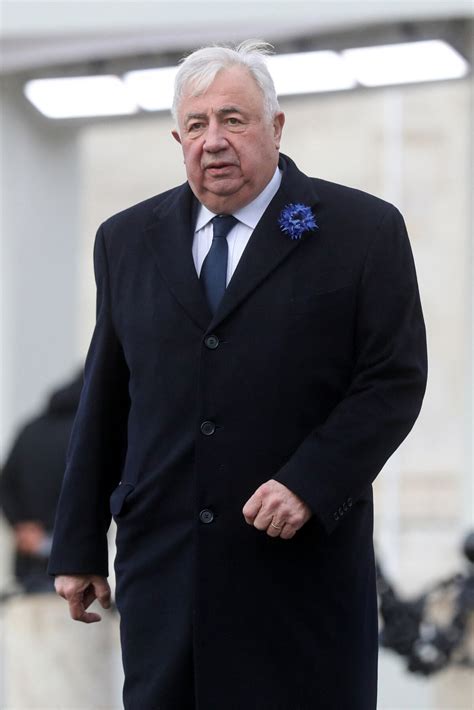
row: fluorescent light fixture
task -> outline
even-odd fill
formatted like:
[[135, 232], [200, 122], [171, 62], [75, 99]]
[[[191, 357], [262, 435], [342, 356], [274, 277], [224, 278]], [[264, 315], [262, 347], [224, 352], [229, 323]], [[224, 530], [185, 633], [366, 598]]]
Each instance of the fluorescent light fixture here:
[[29, 81], [24, 88], [25, 95], [41, 113], [50, 118], [65, 118], [103, 116], [130, 114], [137, 112], [137, 106], [127, 91], [121, 79], [112, 75], [102, 75], [65, 78], [42, 79]]
[[341, 53], [360, 85], [369, 87], [460, 78], [466, 75], [469, 70], [469, 65], [463, 57], [449, 44], [440, 40], [431, 40], [349, 49]]
[[172, 105], [174, 90], [174, 82], [178, 67], [165, 67], [162, 68], [132, 71], [124, 74], [124, 82], [132, 97], [141, 108], [148, 111], [154, 111], [170, 109]]
[[[416, 42], [348, 49], [341, 52], [327, 51], [306, 52], [269, 56], [267, 62], [279, 96], [335, 91], [354, 88], [359, 85], [370, 87], [461, 78], [469, 72], [469, 64], [452, 46], [440, 39]], [[177, 66], [127, 72], [122, 79], [112, 75], [32, 80], [25, 85], [24, 93], [40, 112], [51, 118], [91, 117], [134, 114], [140, 108], [149, 112], [171, 109]]]
[[269, 56], [267, 62], [275, 84], [276, 91], [279, 96], [341, 90], [353, 88], [357, 83], [349, 67], [343, 60], [339, 54], [333, 51], [317, 51]]
[[[269, 69], [274, 79], [277, 95], [302, 94], [323, 91], [329, 91], [352, 88], [357, 84], [339, 54], [331, 51], [322, 51], [272, 56], [267, 58]], [[174, 67], [133, 71], [125, 74], [124, 81], [137, 104], [144, 110], [153, 111], [170, 109], [172, 105], [175, 78], [178, 68]]]

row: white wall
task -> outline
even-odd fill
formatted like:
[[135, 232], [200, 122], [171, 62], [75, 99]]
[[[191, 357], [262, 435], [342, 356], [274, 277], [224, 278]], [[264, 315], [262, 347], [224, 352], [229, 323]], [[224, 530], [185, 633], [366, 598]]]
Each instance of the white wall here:
[[0, 142], [2, 147], [0, 159], [0, 184], [1, 190], [0, 225], [2, 244], [0, 272], [2, 309], [1, 320], [1, 411], [0, 458], [4, 456], [16, 427], [42, 404], [45, 391], [72, 375], [72, 370], [78, 361], [76, 333], [78, 278], [77, 258], [79, 242], [79, 202], [80, 196], [77, 133], [73, 128], [57, 125], [37, 117], [22, 98], [19, 82], [3, 79], [0, 85]]

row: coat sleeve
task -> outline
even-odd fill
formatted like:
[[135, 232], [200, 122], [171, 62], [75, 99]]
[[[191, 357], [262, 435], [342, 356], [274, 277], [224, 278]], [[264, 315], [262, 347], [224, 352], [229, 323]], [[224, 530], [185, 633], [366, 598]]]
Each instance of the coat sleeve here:
[[413, 259], [404, 221], [398, 210], [389, 206], [368, 248], [358, 290], [354, 367], [350, 385], [347, 392], [322, 425], [314, 429], [274, 477], [305, 500], [329, 534], [336, 527], [349, 509], [367, 490], [387, 460], [407, 435], [417, 418], [425, 391], [427, 366], [425, 331]]
[[117, 337], [112, 318], [108, 267], [102, 227], [97, 233], [94, 250], [94, 264], [97, 289], [97, 302], [96, 323], [85, 366], [84, 383], [68, 449], [66, 470], [56, 516], [52, 551], [48, 570], [50, 574], [86, 574], [108, 576], [107, 531], [110, 524], [109, 498], [112, 490], [119, 483], [126, 450], [127, 425], [129, 406], [128, 384], [129, 374], [121, 345]]

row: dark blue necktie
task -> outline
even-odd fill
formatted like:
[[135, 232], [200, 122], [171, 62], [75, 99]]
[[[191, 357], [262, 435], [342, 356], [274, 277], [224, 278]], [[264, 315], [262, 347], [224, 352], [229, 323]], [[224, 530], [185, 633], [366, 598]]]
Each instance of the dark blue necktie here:
[[217, 309], [218, 305], [224, 294], [226, 286], [228, 251], [227, 236], [230, 231], [238, 221], [233, 215], [218, 215], [211, 220], [213, 227], [213, 240], [209, 251], [203, 263], [200, 275], [200, 279], [203, 285], [207, 300], [213, 314]]

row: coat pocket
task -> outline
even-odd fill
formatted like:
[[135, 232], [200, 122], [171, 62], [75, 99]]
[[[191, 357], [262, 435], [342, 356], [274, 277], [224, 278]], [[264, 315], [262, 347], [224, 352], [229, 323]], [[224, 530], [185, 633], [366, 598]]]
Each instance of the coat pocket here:
[[110, 510], [111, 514], [115, 517], [119, 515], [124, 509], [124, 505], [128, 497], [133, 491], [135, 487], [134, 485], [129, 483], [121, 482], [113, 491], [110, 497]]
[[[319, 296], [332, 293], [356, 284], [358, 279], [358, 276], [353, 269], [347, 268], [326, 269], [318, 272], [314, 272], [313, 265], [310, 261], [304, 270], [300, 269], [294, 278], [292, 289], [292, 298], [294, 302], [302, 301]], [[311, 270], [307, 269], [311, 266]]]
[[315, 311], [322, 310], [329, 312], [336, 308], [343, 306], [347, 303], [354, 303], [354, 283], [349, 283], [341, 286], [336, 286], [328, 290], [317, 290], [303, 298], [299, 297], [293, 299], [291, 305], [293, 313], [311, 313]]

